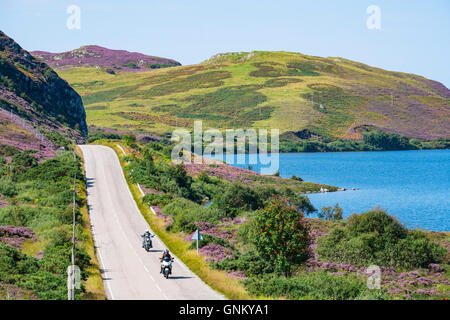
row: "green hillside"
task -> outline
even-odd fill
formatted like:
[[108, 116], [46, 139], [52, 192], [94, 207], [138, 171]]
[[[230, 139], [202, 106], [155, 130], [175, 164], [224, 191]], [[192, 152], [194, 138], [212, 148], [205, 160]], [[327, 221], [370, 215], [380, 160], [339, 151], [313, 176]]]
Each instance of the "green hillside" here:
[[227, 128], [279, 128], [281, 133], [296, 132], [306, 129], [315, 136], [332, 138], [361, 139], [361, 132], [375, 127], [383, 131], [401, 134], [412, 138], [429, 139], [448, 138], [450, 134], [450, 91], [440, 83], [415, 75], [388, 71], [341, 58], [324, 58], [286, 52], [221, 53], [198, 65], [182, 66], [130, 74], [110, 74], [95, 68], [82, 68], [58, 72], [82, 97], [89, 125], [125, 130], [161, 133], [171, 131], [175, 126], [192, 127], [194, 118], [204, 120], [204, 127]]

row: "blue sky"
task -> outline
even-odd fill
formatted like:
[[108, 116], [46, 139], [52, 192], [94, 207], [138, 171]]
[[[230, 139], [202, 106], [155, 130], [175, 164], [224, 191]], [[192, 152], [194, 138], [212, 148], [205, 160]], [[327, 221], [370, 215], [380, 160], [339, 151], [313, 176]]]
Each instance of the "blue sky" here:
[[[200, 62], [219, 52], [264, 50], [279, 51], [290, 51], [319, 56], [339, 56], [386, 69], [418, 74], [443, 83], [450, 88], [450, 1], [446, 0], [317, 0], [313, 1], [293, 0], [259, 1], [247, 0], [160, 0], [0, 0], [0, 29], [17, 41], [26, 51], [38, 50], [60, 52], [74, 49], [86, 44], [95, 44], [114, 49], [122, 49], [175, 59], [186, 65]], [[81, 29], [68, 30], [66, 23], [69, 16], [66, 12], [68, 6], [73, 4], [79, 6], [81, 13]], [[366, 22], [369, 16], [365, 10], [371, 5], [377, 5], [381, 11], [381, 30], [367, 29]]]

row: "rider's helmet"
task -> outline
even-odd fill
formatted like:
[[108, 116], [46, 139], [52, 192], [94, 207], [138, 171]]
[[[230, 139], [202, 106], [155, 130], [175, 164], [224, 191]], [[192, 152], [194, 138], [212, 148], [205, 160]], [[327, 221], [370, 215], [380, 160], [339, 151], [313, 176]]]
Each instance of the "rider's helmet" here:
[[149, 233], [149, 229], [146, 229], [145, 232], [146, 234]]
[[169, 250], [167, 249], [165, 249], [164, 252], [164, 254], [169, 254]]

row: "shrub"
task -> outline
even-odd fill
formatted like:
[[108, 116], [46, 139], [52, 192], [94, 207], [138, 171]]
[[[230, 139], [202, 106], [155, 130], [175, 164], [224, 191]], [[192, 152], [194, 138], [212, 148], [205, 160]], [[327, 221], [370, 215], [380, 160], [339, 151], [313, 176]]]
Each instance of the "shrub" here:
[[45, 133], [45, 136], [51, 141], [55, 144], [61, 147], [63, 147], [67, 150], [72, 149], [72, 141], [57, 131], [50, 131]]
[[329, 235], [320, 238], [318, 242], [317, 252], [320, 258], [339, 263], [353, 264], [358, 265], [368, 265], [373, 264], [387, 266], [394, 266], [402, 268], [409, 269], [420, 267], [426, 267], [431, 263], [442, 262], [446, 255], [446, 250], [439, 244], [435, 243], [426, 237], [424, 233], [419, 231], [409, 231], [398, 222], [394, 217], [390, 216], [383, 210], [375, 209], [359, 215], [354, 214], [347, 221], [345, 227], [335, 227]]
[[342, 215], [343, 211], [339, 206], [337, 202], [334, 207], [322, 207], [321, 211], [318, 216], [319, 218], [327, 220], [341, 220], [343, 219]]
[[190, 233], [198, 229], [194, 222], [203, 222], [218, 223], [224, 216], [223, 212], [215, 208], [209, 207], [205, 208], [193, 202], [183, 198], [177, 198], [162, 209], [162, 213], [173, 217], [174, 222], [169, 227], [170, 230], [182, 231]]
[[12, 158], [11, 163], [13, 167], [13, 171], [16, 175], [19, 174], [26, 172], [26, 170], [31, 168], [37, 165], [37, 159], [33, 156], [31, 154], [36, 151], [31, 150], [27, 150], [24, 152], [15, 154]]
[[148, 193], [150, 194], [146, 194], [143, 198], [143, 202], [147, 203], [151, 206], [158, 206], [163, 207], [167, 205], [171, 202], [173, 198], [170, 194], [161, 194]]
[[368, 290], [364, 282], [360, 279], [353, 275], [345, 277], [331, 274], [322, 271], [303, 274], [293, 278], [282, 278], [270, 276], [261, 279], [251, 278], [244, 280], [244, 284], [249, 293], [256, 295], [262, 295], [275, 298], [300, 299], [340, 300], [348, 300], [359, 299], [360, 297], [369, 298], [388, 299], [389, 295], [382, 293], [377, 296], [368, 294]]
[[413, 232], [404, 239], [399, 242], [399, 246], [397, 262], [397, 266], [407, 269], [412, 269], [418, 266], [423, 268], [428, 267], [429, 264], [433, 262], [443, 262], [447, 254], [447, 250], [441, 245], [426, 238], [424, 234], [419, 231]]
[[400, 135], [392, 133], [386, 133], [379, 130], [374, 130], [376, 131], [371, 131], [363, 133], [363, 142], [368, 145], [372, 146], [380, 150], [401, 150], [414, 149], [415, 147], [409, 143], [409, 139], [405, 136]]
[[215, 208], [210, 207], [206, 208], [202, 207], [197, 207], [199, 208], [188, 210], [190, 211], [184, 211], [174, 217], [174, 222], [171, 228], [179, 231], [183, 231], [187, 233], [193, 233], [197, 228], [195, 222], [209, 222], [215, 224], [219, 222], [224, 216], [223, 212]]
[[233, 271], [240, 271], [244, 272], [248, 276], [252, 276], [259, 277], [265, 274], [269, 274], [275, 272], [275, 265], [273, 261], [262, 258], [257, 252], [249, 251], [242, 254], [238, 254], [231, 258], [227, 258], [221, 261], [212, 263], [212, 267], [220, 270]]
[[286, 275], [291, 274], [292, 266], [303, 263], [308, 258], [309, 238], [308, 226], [303, 217], [303, 213], [296, 210], [289, 205], [286, 198], [277, 197], [267, 203], [266, 208], [258, 213], [254, 218], [251, 233], [251, 241], [260, 255], [265, 259], [275, 262], [277, 272]]
[[239, 183], [236, 182], [231, 184], [221, 193], [214, 199], [214, 205], [218, 208], [225, 211], [229, 217], [235, 217], [240, 210], [254, 210], [259, 208], [262, 206], [262, 202], [254, 190]]
[[12, 197], [17, 194], [16, 186], [15, 185], [11, 178], [7, 176], [4, 176], [0, 178], [0, 194], [2, 194], [9, 197]]

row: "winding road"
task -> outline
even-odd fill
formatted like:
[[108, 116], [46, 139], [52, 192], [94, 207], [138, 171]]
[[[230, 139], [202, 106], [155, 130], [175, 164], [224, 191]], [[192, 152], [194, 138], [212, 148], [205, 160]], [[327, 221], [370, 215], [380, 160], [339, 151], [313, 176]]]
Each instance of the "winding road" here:
[[130, 300], [154, 300], [161, 299], [179, 300], [190, 299], [213, 300], [226, 299], [223, 295], [213, 290], [191, 271], [175, 256], [172, 277], [166, 279], [159, 273], [160, 269], [159, 255], [166, 248], [160, 239], [153, 237], [153, 249], [147, 253], [142, 247], [142, 241], [140, 236], [147, 228], [151, 230], [138, 208], [128, 187], [116, 153], [110, 147], [95, 145], [80, 145], [83, 154], [87, 181], [88, 205], [93, 236], [99, 261], [106, 294], [108, 299]]

